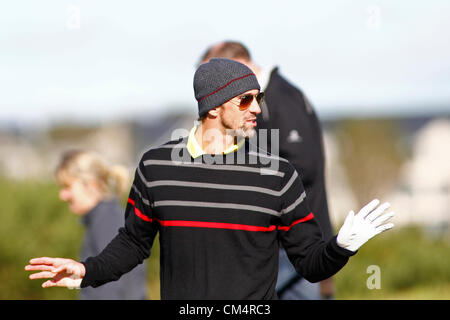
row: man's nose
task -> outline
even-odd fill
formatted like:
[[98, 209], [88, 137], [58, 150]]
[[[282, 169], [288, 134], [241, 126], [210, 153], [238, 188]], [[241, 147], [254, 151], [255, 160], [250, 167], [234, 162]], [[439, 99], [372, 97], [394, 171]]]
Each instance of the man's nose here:
[[252, 101], [251, 105], [249, 109], [250, 112], [255, 114], [259, 114], [261, 113], [261, 109], [256, 99], [254, 98]]

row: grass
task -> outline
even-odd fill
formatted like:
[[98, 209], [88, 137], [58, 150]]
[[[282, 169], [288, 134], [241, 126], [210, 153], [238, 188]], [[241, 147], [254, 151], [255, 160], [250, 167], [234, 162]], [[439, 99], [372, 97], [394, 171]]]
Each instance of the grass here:
[[450, 283], [438, 285], [437, 284], [421, 286], [417, 286], [410, 288], [401, 290], [387, 291], [375, 291], [372, 293], [365, 295], [358, 294], [358, 295], [353, 294], [350, 292], [344, 293], [345, 298], [341, 297], [336, 299], [344, 300], [342, 299], [349, 300], [450, 300]]

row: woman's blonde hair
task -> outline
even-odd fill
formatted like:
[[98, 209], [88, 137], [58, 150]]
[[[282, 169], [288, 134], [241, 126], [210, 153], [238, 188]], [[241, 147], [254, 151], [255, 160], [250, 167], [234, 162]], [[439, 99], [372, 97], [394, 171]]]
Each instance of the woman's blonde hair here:
[[129, 176], [128, 170], [124, 166], [118, 165], [109, 165], [101, 156], [94, 152], [80, 149], [70, 150], [63, 153], [59, 163], [55, 171], [55, 177], [58, 183], [63, 184], [67, 183], [71, 180], [69, 179], [78, 178], [84, 181], [88, 181], [93, 180], [97, 182], [101, 193], [104, 197], [114, 195], [120, 197], [127, 188]]

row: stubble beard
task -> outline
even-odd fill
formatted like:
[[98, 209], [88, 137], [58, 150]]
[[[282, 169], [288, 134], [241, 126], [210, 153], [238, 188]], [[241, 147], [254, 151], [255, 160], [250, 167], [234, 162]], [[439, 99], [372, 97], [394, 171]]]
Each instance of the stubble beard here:
[[243, 120], [239, 123], [237, 125], [232, 123], [225, 118], [222, 118], [222, 124], [226, 129], [227, 134], [237, 137], [246, 138], [252, 138], [255, 134], [255, 129], [246, 127], [246, 120]]

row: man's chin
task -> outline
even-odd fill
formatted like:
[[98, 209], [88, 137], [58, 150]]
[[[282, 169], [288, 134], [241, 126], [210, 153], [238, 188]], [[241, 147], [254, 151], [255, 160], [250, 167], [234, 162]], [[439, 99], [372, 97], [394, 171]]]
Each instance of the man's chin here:
[[245, 138], [250, 138], [254, 137], [256, 132], [255, 129], [252, 128], [244, 130], [242, 129], [238, 131], [238, 136]]
[[255, 136], [256, 132], [255, 128], [245, 128], [245, 129], [241, 127], [242, 128], [236, 129], [228, 129], [227, 134], [228, 134], [235, 137], [244, 138], [251, 138]]

